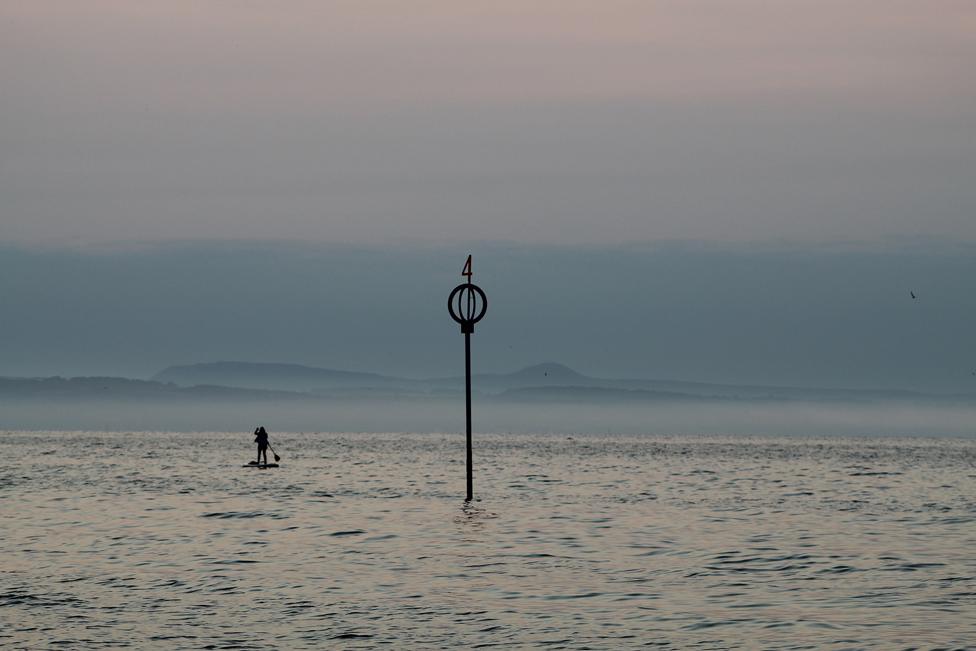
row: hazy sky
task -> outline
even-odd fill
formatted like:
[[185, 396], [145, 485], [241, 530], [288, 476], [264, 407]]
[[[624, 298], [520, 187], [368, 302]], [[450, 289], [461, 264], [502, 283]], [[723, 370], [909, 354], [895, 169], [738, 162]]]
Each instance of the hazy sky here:
[[[475, 371], [506, 372], [541, 361], [558, 361], [595, 376], [844, 387], [886, 387], [976, 393], [976, 246], [762, 247], [751, 245], [666, 244], [628, 247], [558, 247], [479, 245], [474, 248], [475, 279], [488, 292], [489, 310], [473, 339]], [[452, 246], [402, 248], [250, 243], [194, 244], [91, 250], [0, 248], [0, 375], [72, 375], [117, 374], [147, 378], [168, 365], [220, 360], [277, 361], [422, 377], [463, 374], [463, 338], [446, 311], [447, 294], [459, 281], [463, 258]]]
[[0, 9], [0, 242], [54, 244], [206, 238], [295, 239], [353, 243], [515, 241], [543, 244], [609, 244], [666, 239], [820, 242], [923, 235], [976, 241], [976, 4], [968, 0], [765, 0], [604, 0], [380, 1], [108, 0], [65, 2], [6, 0]]
[[562, 361], [592, 375], [972, 391], [976, 222], [976, 4], [970, 0], [800, 0], [400, 1], [98, 0], [71, 2], [5, 0], [0, 9], [0, 375], [151, 374], [168, 364], [231, 359], [286, 361], [419, 376], [457, 373], [460, 339], [443, 306], [468, 251], [493, 304], [477, 343], [482, 371], [504, 371], [543, 360]]

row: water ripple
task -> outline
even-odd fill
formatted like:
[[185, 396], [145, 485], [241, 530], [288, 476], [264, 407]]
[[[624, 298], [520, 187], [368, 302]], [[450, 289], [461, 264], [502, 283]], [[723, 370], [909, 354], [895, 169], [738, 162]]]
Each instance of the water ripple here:
[[[286, 459], [273, 474], [240, 469], [241, 457], [252, 452], [249, 437], [221, 434], [10, 432], [0, 438], [0, 454], [23, 461], [1, 479], [4, 565], [0, 569], [0, 648], [316, 649], [320, 648], [811, 649], [966, 648], [976, 636], [976, 528], [976, 442], [959, 440], [751, 438], [747, 437], [477, 436], [474, 502], [463, 502], [463, 438], [453, 434], [282, 434], [276, 448]], [[96, 447], [107, 459], [100, 465], [85, 461]]]

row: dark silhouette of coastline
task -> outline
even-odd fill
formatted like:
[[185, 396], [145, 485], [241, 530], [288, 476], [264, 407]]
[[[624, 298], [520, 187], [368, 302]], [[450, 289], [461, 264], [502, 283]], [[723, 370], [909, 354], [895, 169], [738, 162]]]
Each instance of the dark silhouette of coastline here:
[[[464, 377], [413, 379], [280, 364], [222, 363], [168, 368], [151, 380], [105, 377], [0, 378], [0, 400], [111, 400], [165, 402], [249, 401], [290, 402], [377, 400], [418, 400], [455, 399], [464, 392]], [[976, 404], [976, 393], [937, 394], [903, 390], [738, 385], [647, 379], [611, 379], [588, 377], [560, 364], [547, 363], [528, 367], [509, 374], [474, 374], [475, 390], [482, 399], [500, 403], [555, 402], [724, 402], [753, 401], [777, 403], [790, 402], [884, 403], [895, 402], [934, 404]], [[212, 367], [220, 374], [233, 367], [235, 375], [225, 377], [228, 384], [190, 383], [197, 378], [213, 379]], [[236, 372], [247, 374], [251, 386], [242, 386], [236, 380]], [[332, 377], [332, 384], [324, 386], [317, 381], [323, 377]], [[313, 378], [304, 386], [299, 385], [296, 378]], [[195, 368], [191, 374], [181, 375], [180, 369]], [[178, 381], [158, 381], [166, 376]]]

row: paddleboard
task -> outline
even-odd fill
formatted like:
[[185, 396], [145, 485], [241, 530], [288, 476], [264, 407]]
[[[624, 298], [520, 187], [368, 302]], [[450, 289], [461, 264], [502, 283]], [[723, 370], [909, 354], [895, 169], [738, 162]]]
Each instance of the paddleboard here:
[[252, 461], [242, 467], [249, 468], [257, 468], [261, 469], [270, 468], [278, 468], [280, 464], [276, 463], [264, 464], [259, 464]]

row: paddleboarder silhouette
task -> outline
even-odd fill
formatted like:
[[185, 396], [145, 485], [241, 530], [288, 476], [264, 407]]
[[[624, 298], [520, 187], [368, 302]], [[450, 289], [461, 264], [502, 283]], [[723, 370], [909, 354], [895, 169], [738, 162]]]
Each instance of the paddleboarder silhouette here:
[[263, 463], [267, 466], [267, 450], [269, 445], [268, 440], [268, 435], [264, 427], [260, 426], [255, 431], [255, 441], [258, 447], [257, 459], [257, 463], [261, 464], [262, 454], [264, 459]]

